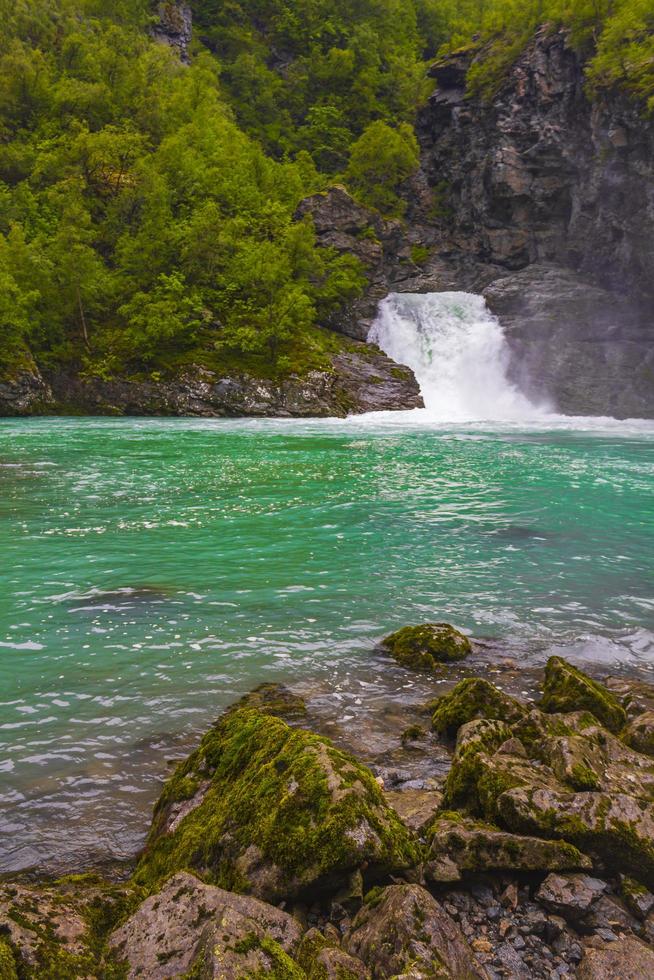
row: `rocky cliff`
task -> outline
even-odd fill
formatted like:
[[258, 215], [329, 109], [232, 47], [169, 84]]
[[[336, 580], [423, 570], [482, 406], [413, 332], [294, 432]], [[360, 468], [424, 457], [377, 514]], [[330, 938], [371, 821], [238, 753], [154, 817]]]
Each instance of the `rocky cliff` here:
[[275, 380], [242, 374], [221, 375], [200, 366], [191, 366], [176, 376], [162, 380], [105, 379], [81, 376], [63, 371], [52, 372], [44, 379], [35, 367], [10, 380], [0, 381], [0, 417], [40, 414], [86, 414], [97, 415], [234, 417], [241, 416], [284, 417], [342, 416], [373, 411], [414, 409], [423, 405], [418, 385], [410, 369], [398, 365], [375, 347], [361, 343], [351, 343], [332, 357], [329, 368]]
[[643, 107], [614, 92], [588, 99], [584, 81], [584, 62], [570, 43], [567, 33], [542, 27], [517, 61], [490, 102], [469, 95], [465, 84], [469, 67], [488, 52], [472, 49], [437, 62], [430, 71], [436, 90], [416, 118], [421, 150], [421, 170], [404, 188], [407, 210], [404, 225], [370, 218], [339, 189], [305, 202], [325, 243], [353, 251], [368, 265], [370, 286], [365, 298], [332, 325], [353, 336], [366, 337], [379, 298], [389, 291], [434, 291], [458, 289], [482, 292], [504, 325], [512, 354], [511, 375], [528, 392], [547, 397], [564, 413], [654, 417], [654, 169], [654, 121], [644, 115]]

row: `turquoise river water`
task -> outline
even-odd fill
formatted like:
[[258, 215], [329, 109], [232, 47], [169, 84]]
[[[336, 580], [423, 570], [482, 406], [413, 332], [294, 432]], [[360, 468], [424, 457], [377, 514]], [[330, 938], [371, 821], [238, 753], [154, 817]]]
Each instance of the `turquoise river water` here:
[[596, 663], [654, 669], [654, 424], [547, 418], [534, 423], [437, 424], [419, 413], [338, 421], [252, 421], [49, 419], [0, 421], [0, 822], [1, 870], [25, 867], [83, 851], [128, 854], [140, 843], [167, 758], [188, 743], [236, 696], [263, 680], [312, 681], [334, 691], [336, 709], [354, 723], [363, 692], [402, 683], [374, 652], [377, 639], [401, 624], [432, 619], [451, 621], [476, 637], [489, 638], [524, 664], [539, 664], [553, 651]]

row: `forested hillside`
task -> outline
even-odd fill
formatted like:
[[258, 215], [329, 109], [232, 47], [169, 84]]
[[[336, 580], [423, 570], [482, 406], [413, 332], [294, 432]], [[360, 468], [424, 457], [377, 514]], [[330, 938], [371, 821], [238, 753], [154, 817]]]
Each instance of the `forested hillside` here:
[[466, 44], [478, 44], [485, 54], [470, 72], [470, 89], [491, 92], [536, 25], [544, 21], [571, 25], [574, 42], [589, 52], [588, 90], [619, 84], [654, 107], [654, 14], [650, 0], [544, 0], [527, 3], [510, 0], [201, 0], [193, 1], [194, 35], [188, 65], [151, 35], [162, 11], [143, 0], [0, 0], [3, 28], [0, 45], [0, 370], [7, 375], [34, 357], [42, 368], [64, 365], [101, 377], [143, 374], [155, 378], [188, 362], [246, 367], [253, 374], [281, 374], [320, 365], [337, 342], [319, 324], [364, 288], [364, 269], [357, 259], [317, 247], [311, 219], [293, 220], [300, 199], [336, 181], [344, 182], [362, 203], [401, 219], [404, 205], [397, 191], [418, 165], [418, 146], [411, 126], [416, 105], [430, 92], [425, 66], [437, 53]]

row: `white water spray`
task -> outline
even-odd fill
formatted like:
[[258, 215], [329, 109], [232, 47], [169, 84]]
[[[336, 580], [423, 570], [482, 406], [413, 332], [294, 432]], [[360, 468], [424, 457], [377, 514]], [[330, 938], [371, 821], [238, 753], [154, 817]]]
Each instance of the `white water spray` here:
[[491, 314], [481, 296], [463, 291], [420, 294], [390, 294], [380, 305], [378, 316], [368, 338], [395, 360], [412, 368], [420, 386], [426, 408], [430, 415], [441, 420], [469, 421], [474, 420], [527, 419], [543, 415], [546, 409], [533, 403], [507, 378], [509, 352], [501, 325], [495, 316]]

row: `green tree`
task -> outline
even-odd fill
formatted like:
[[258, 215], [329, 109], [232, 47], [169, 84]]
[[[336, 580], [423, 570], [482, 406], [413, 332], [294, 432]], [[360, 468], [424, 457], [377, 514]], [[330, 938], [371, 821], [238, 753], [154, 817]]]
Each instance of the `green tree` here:
[[401, 124], [396, 130], [379, 120], [370, 124], [353, 146], [346, 173], [346, 180], [352, 191], [361, 202], [378, 210], [384, 215], [401, 215], [405, 206], [398, 196], [401, 183], [417, 170], [419, 162], [419, 147], [412, 129], [408, 124]]
[[175, 272], [169, 275], [161, 274], [149, 292], [137, 292], [118, 311], [126, 324], [120, 335], [120, 343], [134, 349], [139, 362], [149, 365], [162, 350], [182, 349], [193, 343], [206, 318], [198, 292], [188, 287], [181, 273]]

